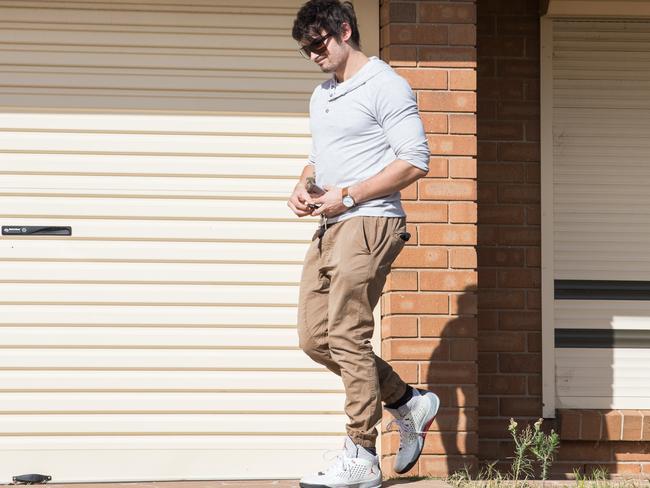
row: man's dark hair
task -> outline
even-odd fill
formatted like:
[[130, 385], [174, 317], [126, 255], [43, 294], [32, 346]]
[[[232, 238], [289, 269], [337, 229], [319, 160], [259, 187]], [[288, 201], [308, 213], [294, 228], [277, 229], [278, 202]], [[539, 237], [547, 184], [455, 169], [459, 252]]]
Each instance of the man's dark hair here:
[[297, 42], [307, 41], [320, 36], [323, 30], [331, 34], [340, 42], [342, 33], [342, 26], [345, 22], [350, 26], [351, 32], [349, 43], [356, 49], [360, 49], [360, 38], [355, 11], [352, 4], [348, 1], [342, 2], [338, 0], [310, 0], [302, 6], [298, 12], [293, 27], [292, 36]]

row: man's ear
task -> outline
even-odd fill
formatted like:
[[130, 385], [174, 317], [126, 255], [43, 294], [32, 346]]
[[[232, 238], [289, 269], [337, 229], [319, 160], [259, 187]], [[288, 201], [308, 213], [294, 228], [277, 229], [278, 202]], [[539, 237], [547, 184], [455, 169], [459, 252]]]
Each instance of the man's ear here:
[[350, 25], [346, 22], [341, 23], [341, 41], [346, 42], [351, 38], [352, 32]]

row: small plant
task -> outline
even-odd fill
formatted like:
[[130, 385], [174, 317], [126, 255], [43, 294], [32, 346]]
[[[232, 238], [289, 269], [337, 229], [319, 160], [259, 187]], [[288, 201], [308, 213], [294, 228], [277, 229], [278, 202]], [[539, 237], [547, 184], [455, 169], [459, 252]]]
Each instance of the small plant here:
[[518, 423], [511, 418], [508, 428], [514, 443], [514, 454], [510, 472], [513, 480], [518, 481], [521, 479], [527, 479], [533, 476], [533, 465], [532, 460], [528, 457], [528, 453], [531, 449], [535, 441], [533, 430], [528, 425], [520, 431], [517, 430]]
[[549, 434], [545, 434], [541, 429], [543, 419], [540, 418], [534, 425], [533, 430], [533, 442], [530, 448], [532, 452], [540, 464], [541, 468], [541, 475], [543, 480], [547, 480], [553, 460], [559, 446], [559, 435], [552, 429]]

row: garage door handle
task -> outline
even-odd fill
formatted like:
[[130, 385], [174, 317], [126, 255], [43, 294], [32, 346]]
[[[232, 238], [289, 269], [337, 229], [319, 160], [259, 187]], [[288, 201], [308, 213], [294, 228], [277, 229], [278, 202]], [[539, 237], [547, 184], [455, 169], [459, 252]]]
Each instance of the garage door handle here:
[[71, 236], [71, 226], [2, 226], [2, 235], [13, 235], [11, 236], [20, 235], [64, 235]]

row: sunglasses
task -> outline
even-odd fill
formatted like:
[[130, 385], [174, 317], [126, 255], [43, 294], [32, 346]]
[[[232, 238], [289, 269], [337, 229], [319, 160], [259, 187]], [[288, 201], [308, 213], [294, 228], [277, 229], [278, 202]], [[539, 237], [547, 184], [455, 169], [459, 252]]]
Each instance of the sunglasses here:
[[329, 33], [328, 34], [313, 40], [307, 45], [303, 46], [299, 49], [300, 54], [306, 59], [311, 59], [311, 53], [318, 55], [322, 55], [327, 49], [325, 41], [333, 35]]

